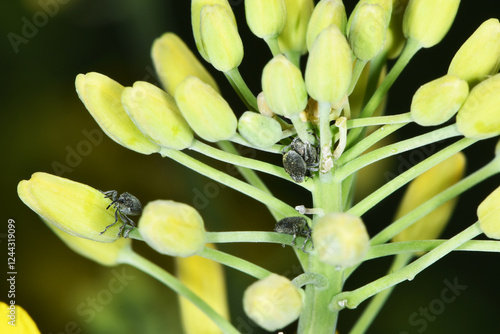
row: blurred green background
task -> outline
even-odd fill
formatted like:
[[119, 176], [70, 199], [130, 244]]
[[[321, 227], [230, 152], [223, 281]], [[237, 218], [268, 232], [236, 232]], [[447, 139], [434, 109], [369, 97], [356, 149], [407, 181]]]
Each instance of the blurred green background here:
[[[171, 199], [198, 207], [209, 231], [252, 230], [272, 230], [274, 225], [271, 217], [261, 205], [157, 155], [146, 156], [131, 152], [105, 137], [89, 146], [85, 132], [102, 133], [75, 93], [74, 80], [77, 74], [95, 71], [105, 74], [127, 86], [139, 79], [157, 83], [150, 57], [150, 47], [154, 39], [167, 31], [175, 32], [195, 51], [190, 25], [189, 1], [157, 0], [20, 0], [1, 2], [0, 12], [3, 41], [0, 46], [2, 88], [0, 93], [3, 161], [1, 165], [2, 225], [0, 236], [2, 267], [6, 268], [6, 226], [9, 218], [16, 220], [16, 303], [26, 308], [43, 333], [181, 333], [176, 296], [161, 284], [130, 267], [104, 268], [71, 252], [17, 197], [16, 184], [37, 171], [52, 173], [105, 190], [127, 191], [137, 196], [144, 204], [154, 199]], [[420, 275], [412, 282], [399, 285], [369, 333], [496, 333], [498, 312], [498, 280], [500, 255], [454, 253]], [[396, 83], [389, 100], [388, 113], [407, 112], [414, 91], [422, 84], [444, 74], [454, 53], [472, 32], [486, 19], [500, 16], [500, 2], [483, 0], [462, 2], [456, 21], [447, 37], [437, 47], [419, 52]], [[222, 245], [220, 249], [245, 258], [277, 273], [293, 277], [301, 272], [291, 250], [277, 245], [242, 244]], [[245, 57], [240, 70], [254, 93], [260, 90], [259, 73], [270, 55], [266, 45], [251, 34], [244, 21], [243, 0], [231, 1], [245, 45]], [[475, 209], [482, 199], [500, 183], [497, 177], [468, 192], [460, 200], [457, 211], [444, 236], [449, 238], [475, 221]], [[242, 291], [254, 280], [229, 268], [226, 272], [232, 321], [244, 333], [264, 333], [253, 325], [243, 313], [241, 303]], [[434, 317], [426, 320], [426, 328], [411, 321], [412, 314], [430, 305], [438, 306], [442, 290], [455, 279], [467, 288]], [[371, 235], [390, 221], [401, 191], [364, 216]], [[293, 185], [264, 176], [277, 196], [293, 205], [310, 204], [310, 199]], [[389, 258], [364, 264], [345, 288], [352, 289], [385, 273]], [[466, 151], [470, 173], [492, 158], [494, 139]], [[245, 110], [223, 77], [207, 64], [237, 114]], [[169, 257], [158, 255], [136, 241], [134, 249], [172, 272], [174, 268]], [[124, 271], [129, 277], [120, 292], [99, 303], [111, 280]], [[362, 309], [342, 311], [339, 330], [345, 334]], [[387, 172], [395, 173], [418, 155], [408, 153], [388, 167]], [[415, 134], [418, 128], [408, 127], [398, 135], [406, 137]], [[0, 301], [8, 301], [4, 273]], [[262, 156], [279, 165], [279, 157]], [[350, 12], [356, 2], [344, 1]], [[284, 333], [294, 333], [292, 325]]]

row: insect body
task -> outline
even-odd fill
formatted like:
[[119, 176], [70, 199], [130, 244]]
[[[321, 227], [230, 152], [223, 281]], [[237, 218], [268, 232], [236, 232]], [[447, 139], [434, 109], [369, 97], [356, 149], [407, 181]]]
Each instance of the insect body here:
[[[319, 163], [318, 161], [319, 157], [317, 149], [308, 142], [304, 142], [297, 136], [288, 147], [283, 150], [283, 166], [285, 170], [295, 182], [299, 183], [303, 182], [309, 171], [317, 171]], [[285, 152], [288, 148], [289, 150]]]
[[[288, 234], [293, 235], [292, 244], [290, 245], [295, 246], [295, 240], [298, 235], [302, 235], [306, 238], [301, 248], [302, 251], [306, 253], [305, 248], [308, 240], [311, 240], [312, 244], [311, 235], [312, 229], [309, 227], [305, 218], [298, 216], [294, 217], [287, 217], [282, 219], [276, 223], [274, 231], [280, 233]], [[313, 249], [314, 247], [313, 243], [312, 245]]]
[[118, 218], [122, 219], [123, 225], [119, 228], [118, 236], [120, 236], [127, 225], [129, 227], [123, 234], [124, 237], [127, 238], [130, 231], [137, 225], [126, 215], [130, 215], [134, 216], [142, 214], [142, 206], [139, 200], [134, 196], [126, 192], [121, 194], [120, 196], [117, 196], [117, 191], [112, 190], [104, 192], [105, 198], [109, 198], [113, 201], [106, 207], [106, 211], [110, 206], [113, 206], [115, 210], [115, 221], [111, 224], [106, 227], [100, 234], [105, 233], [107, 229], [113, 226], [118, 223]]

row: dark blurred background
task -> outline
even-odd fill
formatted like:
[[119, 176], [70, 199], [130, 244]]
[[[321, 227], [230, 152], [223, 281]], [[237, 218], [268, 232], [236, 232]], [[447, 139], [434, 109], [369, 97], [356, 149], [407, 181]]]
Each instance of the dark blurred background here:
[[[140, 79], [157, 83], [150, 57], [150, 48], [154, 39], [168, 31], [175, 32], [195, 51], [190, 22], [189, 1], [133, 0], [20, 0], [2, 2], [0, 12], [3, 41], [0, 46], [2, 88], [0, 96], [3, 151], [4, 160], [1, 165], [2, 225], [0, 232], [2, 267], [6, 268], [6, 226], [9, 218], [16, 220], [16, 303], [26, 308], [43, 333], [181, 333], [176, 295], [158, 282], [130, 267], [107, 268], [86, 260], [68, 249], [17, 196], [17, 183], [37, 171], [52, 173], [105, 190], [127, 191], [137, 196], [144, 204], [154, 199], [169, 199], [197, 206], [209, 231], [256, 230], [272, 230], [274, 221], [262, 205], [157, 155], [146, 156], [127, 150], [106, 137], [85, 151], [86, 132], [102, 133], [75, 93], [74, 81], [77, 74], [93, 71], [105, 74], [127, 86]], [[412, 282], [399, 285], [368, 333], [498, 333], [498, 281], [500, 254], [453, 253], [421, 274]], [[392, 88], [388, 104], [388, 113], [408, 112], [412, 94], [420, 85], [444, 74], [454, 53], [473, 31], [486, 19], [500, 16], [500, 3], [495, 1], [462, 1], [457, 18], [446, 38], [436, 47], [420, 51]], [[276, 245], [241, 244], [219, 246], [223, 250], [247, 259], [277, 273], [293, 277], [301, 273], [291, 249]], [[253, 92], [260, 91], [260, 71], [271, 55], [265, 44], [250, 33], [244, 21], [243, 0], [231, 1], [245, 46], [245, 57], [240, 69]], [[475, 209], [485, 196], [499, 185], [500, 178], [496, 177], [469, 191], [460, 199], [456, 213], [443, 235], [449, 238], [476, 221]], [[244, 333], [264, 333], [249, 322], [241, 307], [242, 292], [254, 279], [228, 268], [226, 272], [232, 321]], [[134, 277], [105, 304], [98, 304], [93, 320], [76, 311], [89, 305], [121, 270]], [[372, 236], [392, 219], [401, 190], [363, 217]], [[264, 176], [276, 195], [292, 205], [310, 204], [310, 198], [296, 186]], [[352, 289], [383, 275], [391, 259], [383, 259], [364, 264], [348, 283], [345, 289]], [[466, 150], [469, 174], [492, 159], [495, 140], [490, 140]], [[370, 176], [384, 183], [384, 174], [408, 168], [418, 155], [408, 153], [386, 165], [381, 175]], [[238, 114], [245, 110], [222, 75], [206, 64], [218, 82], [225, 96]], [[159, 255], [136, 241], [133, 248], [170, 271], [174, 270], [171, 258]], [[362, 310], [362, 304], [359, 309], [342, 311], [339, 324], [340, 333], [346, 333]], [[442, 303], [441, 292], [453, 281], [465, 287], [452, 303]], [[410, 126], [398, 133], [399, 138], [411, 136], [422, 130]], [[8, 301], [4, 274], [1, 286], [0, 301]], [[427, 319], [418, 312], [429, 307], [436, 312]], [[349, 12], [356, 2], [344, 1]], [[279, 157], [263, 157], [279, 164]], [[295, 333], [291, 325], [284, 333]], [[202, 201], [194, 195], [204, 194]]]

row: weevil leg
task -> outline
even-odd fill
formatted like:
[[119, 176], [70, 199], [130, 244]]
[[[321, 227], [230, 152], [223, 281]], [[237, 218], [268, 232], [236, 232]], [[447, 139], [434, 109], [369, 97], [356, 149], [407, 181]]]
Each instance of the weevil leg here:
[[127, 225], [128, 226], [131, 228], [125, 230], [124, 234], [123, 232], [123, 237], [127, 239], [128, 235], [133, 228], [137, 226], [136, 225], [134, 221], [132, 220], [127, 216], [118, 211], [119, 215], [123, 222], [123, 224], [119, 231], [118, 235], [121, 235], [121, 233]]
[[103, 231], [98, 234], [102, 235], [104, 233], [111, 227], [118, 223], [118, 212], [119, 214], [118, 208], [115, 212], [115, 221], [111, 224], [106, 227]]

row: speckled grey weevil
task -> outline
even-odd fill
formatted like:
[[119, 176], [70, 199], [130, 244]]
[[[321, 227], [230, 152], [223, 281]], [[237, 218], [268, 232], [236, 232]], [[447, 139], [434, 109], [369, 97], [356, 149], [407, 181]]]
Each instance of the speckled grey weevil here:
[[300, 183], [304, 181], [304, 179], [310, 171], [318, 171], [319, 157], [317, 149], [308, 142], [303, 142], [299, 137], [295, 137], [292, 143], [283, 149], [283, 166], [285, 170], [295, 182]]
[[301, 248], [301, 250], [306, 254], [305, 248], [307, 241], [311, 240], [312, 248], [314, 248], [311, 237], [311, 229], [307, 223], [307, 221], [304, 217], [297, 216], [293, 217], [286, 217], [277, 222], [274, 230], [275, 232], [293, 235], [293, 237], [291, 245], [294, 246], [296, 238], [299, 235], [303, 236], [306, 238]]
[[142, 214], [142, 206], [139, 200], [134, 196], [126, 192], [121, 194], [120, 196], [117, 196], [117, 191], [112, 190], [104, 192], [105, 198], [110, 198], [112, 201], [106, 208], [107, 211], [112, 205], [115, 210], [115, 221], [111, 224], [106, 227], [100, 234], [106, 233], [107, 229], [113, 226], [118, 223], [118, 218], [121, 218], [123, 225], [119, 228], [118, 236], [121, 235], [126, 226], [130, 227], [124, 231], [123, 235], [126, 239], [130, 232], [137, 225], [126, 215], [136, 216]]

